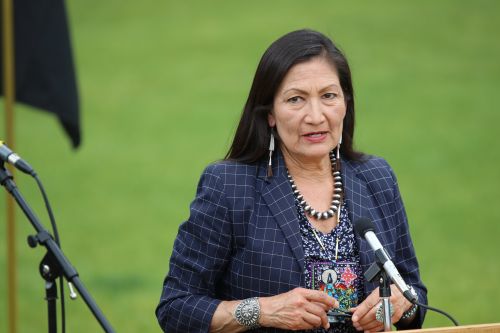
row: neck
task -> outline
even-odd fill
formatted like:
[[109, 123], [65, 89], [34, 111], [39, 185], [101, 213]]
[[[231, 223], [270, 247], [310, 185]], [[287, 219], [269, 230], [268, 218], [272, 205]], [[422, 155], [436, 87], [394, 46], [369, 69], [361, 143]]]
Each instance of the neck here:
[[323, 157], [316, 159], [303, 159], [293, 155], [289, 153], [286, 149], [282, 149], [283, 153], [283, 157], [289, 173], [294, 179], [306, 179], [313, 180], [318, 182], [322, 182], [326, 179], [331, 179], [332, 175], [332, 167], [330, 157], [328, 154]]

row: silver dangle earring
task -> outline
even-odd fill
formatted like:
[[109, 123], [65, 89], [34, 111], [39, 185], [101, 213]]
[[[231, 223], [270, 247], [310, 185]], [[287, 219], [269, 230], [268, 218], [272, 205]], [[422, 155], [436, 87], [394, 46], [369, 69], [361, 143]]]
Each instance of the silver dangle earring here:
[[[340, 147], [342, 142], [342, 133], [341, 133], [337, 147], [337, 155], [336, 164], [337, 170], [336, 168], [337, 173], [334, 173], [335, 181], [337, 181], [341, 182], [341, 175], [340, 171], [341, 171], [340, 151]], [[337, 215], [337, 224], [340, 224], [340, 217], [341, 213], [342, 201], [341, 196], [338, 201], [339, 201], [339, 203]], [[337, 236], [336, 247], [336, 259], [337, 261], [338, 243], [338, 238]]]
[[270, 141], [269, 146], [269, 159], [267, 171], [267, 176], [268, 178], [273, 176], [272, 169], [272, 156], [273, 152], [275, 149], [275, 140], [273, 130], [271, 129]]
[[342, 133], [339, 139], [339, 142], [337, 146], [337, 150], [336, 157], [338, 161], [340, 158], [340, 146], [342, 142]]

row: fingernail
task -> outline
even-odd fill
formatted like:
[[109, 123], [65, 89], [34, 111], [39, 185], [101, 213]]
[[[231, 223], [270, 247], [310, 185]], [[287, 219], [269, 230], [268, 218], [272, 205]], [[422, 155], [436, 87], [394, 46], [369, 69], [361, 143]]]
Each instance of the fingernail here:
[[357, 321], [358, 319], [359, 318], [355, 315], [353, 316], [352, 317], [352, 321]]

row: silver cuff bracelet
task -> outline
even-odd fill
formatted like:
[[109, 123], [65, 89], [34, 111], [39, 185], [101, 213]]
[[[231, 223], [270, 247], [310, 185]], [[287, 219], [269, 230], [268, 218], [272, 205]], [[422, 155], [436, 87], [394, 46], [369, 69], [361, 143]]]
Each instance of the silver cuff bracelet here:
[[259, 298], [255, 297], [253, 298], [249, 298], [242, 301], [238, 304], [235, 310], [234, 317], [237, 322], [241, 325], [249, 329], [259, 328], [260, 309]]

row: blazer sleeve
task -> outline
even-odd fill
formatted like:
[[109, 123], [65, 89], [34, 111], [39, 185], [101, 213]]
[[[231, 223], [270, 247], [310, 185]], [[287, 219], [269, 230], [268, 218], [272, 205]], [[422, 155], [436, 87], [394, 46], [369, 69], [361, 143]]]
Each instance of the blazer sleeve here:
[[[396, 177], [391, 168], [389, 167], [393, 181], [394, 204], [395, 216], [398, 222], [398, 238], [396, 243], [395, 256], [395, 263], [399, 272], [407, 284], [413, 286], [418, 295], [419, 303], [427, 304], [427, 289], [421, 280], [419, 271], [419, 267], [409, 229], [406, 212], [404, 207]], [[397, 329], [414, 329], [421, 328], [423, 323], [426, 312], [424, 308], [419, 308], [416, 317], [411, 323], [404, 325], [396, 323]]]
[[216, 284], [230, 257], [232, 237], [231, 225], [228, 218], [228, 208], [226, 203], [224, 185], [220, 176], [217, 172], [217, 165], [212, 165], [206, 168], [199, 181], [196, 196], [190, 207], [190, 218], [180, 226], [174, 245], [170, 260], [169, 272], [164, 281], [163, 290], [156, 313], [160, 325], [164, 332], [208, 332], [213, 315], [220, 301], [215, 296]]

